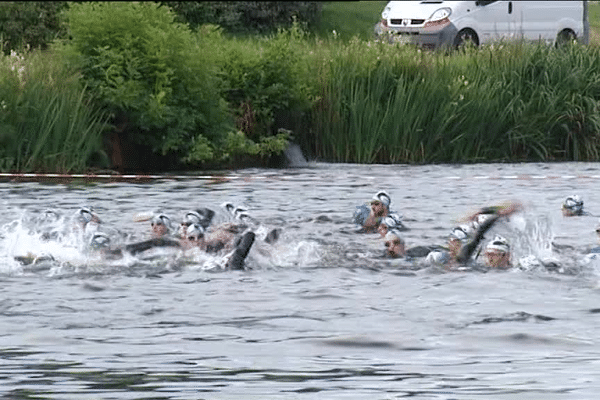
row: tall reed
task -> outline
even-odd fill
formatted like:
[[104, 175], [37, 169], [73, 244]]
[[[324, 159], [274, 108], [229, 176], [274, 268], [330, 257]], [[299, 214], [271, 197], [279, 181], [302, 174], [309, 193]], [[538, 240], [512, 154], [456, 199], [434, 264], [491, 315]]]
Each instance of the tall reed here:
[[600, 96], [599, 48], [574, 45], [560, 50], [541, 44], [507, 43], [450, 53], [421, 51], [413, 47], [356, 41], [346, 44], [322, 41], [321, 58], [316, 70], [320, 76], [317, 80], [319, 97], [312, 110], [313, 132], [306, 140], [315, 142], [308, 146], [317, 158], [333, 161], [368, 163], [377, 162], [388, 163], [580, 160], [597, 160], [600, 148], [600, 119], [598, 115]]
[[11, 54], [0, 59], [0, 92], [2, 99], [0, 106], [0, 170], [17, 172], [82, 172], [88, 170], [94, 158], [107, 161], [103, 151], [102, 134], [105, 127], [106, 116], [91, 104], [85, 88], [81, 86], [77, 72], [67, 70], [65, 64], [51, 54], [36, 51], [23, 55]]

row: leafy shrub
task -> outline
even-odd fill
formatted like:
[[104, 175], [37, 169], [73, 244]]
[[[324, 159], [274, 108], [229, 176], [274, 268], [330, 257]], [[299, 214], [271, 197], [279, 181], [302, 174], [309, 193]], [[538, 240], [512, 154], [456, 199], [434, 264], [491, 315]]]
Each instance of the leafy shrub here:
[[292, 2], [264, 1], [242, 2], [238, 1], [228, 2], [221, 1], [189, 2], [168, 1], [162, 3], [171, 7], [180, 16], [182, 21], [188, 23], [194, 29], [205, 24], [212, 24], [221, 26], [225, 31], [233, 33], [271, 33], [280, 28], [287, 28], [291, 26], [294, 19], [310, 28], [315, 26], [319, 22], [321, 10], [321, 2]]
[[220, 44], [223, 48], [221, 72], [222, 79], [225, 83], [226, 98], [232, 108], [236, 118], [237, 128], [254, 140], [274, 135], [282, 126], [275, 124], [277, 115], [292, 110], [306, 111], [310, 108], [307, 92], [307, 84], [303, 78], [309, 73], [305, 56], [308, 52], [305, 34], [296, 23], [292, 28], [280, 31], [274, 35], [257, 39], [231, 39]]
[[89, 3], [73, 3], [66, 13], [72, 38], [60, 49], [80, 66], [86, 83], [101, 105], [112, 114], [113, 120], [128, 120], [131, 139], [139, 144], [150, 145], [154, 151], [164, 154], [176, 152], [186, 162], [204, 161], [212, 158], [226, 135], [233, 127], [224, 99], [220, 95], [220, 85], [212, 56], [192, 34], [186, 25], [175, 22], [175, 14], [167, 7], [151, 2], [107, 2]]
[[11, 50], [20, 51], [27, 47], [34, 49], [40, 48], [45, 50], [51, 41], [58, 37], [62, 37], [66, 32], [65, 28], [60, 24], [59, 15], [60, 11], [67, 7], [67, 2], [61, 1], [49, 1], [47, 2], [3, 2], [0, 7], [0, 32], [2, 45], [2, 49], [5, 55], [10, 54]]

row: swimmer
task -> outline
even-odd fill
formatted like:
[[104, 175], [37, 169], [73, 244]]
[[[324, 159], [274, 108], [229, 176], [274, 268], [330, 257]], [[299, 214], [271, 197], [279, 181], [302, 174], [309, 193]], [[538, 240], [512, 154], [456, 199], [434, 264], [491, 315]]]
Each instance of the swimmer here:
[[511, 267], [510, 258], [511, 254], [510, 251], [510, 247], [508, 241], [504, 237], [497, 235], [494, 239], [487, 244], [485, 248], [484, 255], [485, 264], [489, 267], [494, 268], [506, 269]]
[[[468, 220], [472, 222], [476, 221], [478, 223], [470, 226], [461, 226], [454, 229], [449, 239], [448, 248], [447, 252], [436, 250], [427, 255], [426, 262], [433, 264], [440, 264], [450, 266], [463, 265], [468, 263], [473, 257], [485, 234], [497, 221], [503, 217], [507, 217], [522, 209], [522, 204], [514, 202], [505, 205], [485, 208], [470, 216]], [[486, 218], [478, 218], [483, 214], [487, 215]], [[472, 228], [476, 225], [476, 229]]]
[[400, 237], [400, 230], [392, 229], [388, 232], [387, 232], [384, 238], [385, 240], [384, 244], [386, 248], [386, 256], [393, 258], [397, 258], [402, 257], [406, 254], [405, 248], [405, 244], [404, 240]]
[[464, 244], [467, 244], [471, 239], [474, 231], [471, 225], [464, 224], [454, 228], [453, 229], [448, 237], [447, 248], [436, 249], [427, 254], [426, 262], [430, 264], [435, 264], [444, 265], [450, 263], [450, 261], [455, 260], [459, 257], [460, 251]]
[[82, 207], [76, 211], [75, 215], [75, 219], [80, 225], [83, 229], [89, 223], [95, 223], [99, 224], [101, 221], [97, 214], [93, 212], [92, 208], [88, 207]]
[[199, 248], [205, 250], [206, 248], [204, 240], [204, 229], [202, 225], [198, 224], [193, 224], [186, 226], [185, 234], [180, 241], [181, 247], [185, 250], [193, 248]]
[[405, 242], [401, 235], [401, 231], [398, 229], [390, 229], [384, 237], [385, 252], [385, 256], [391, 258], [396, 258], [405, 257], [408, 259], [419, 258], [427, 256], [429, 253], [438, 248], [439, 247], [425, 246], [415, 246], [410, 248], [406, 248]]
[[153, 248], [162, 247], [166, 247], [181, 248], [181, 243], [177, 240], [165, 237], [154, 237], [148, 240], [125, 245], [125, 246], [115, 248], [111, 246], [111, 238], [104, 232], [94, 232], [89, 244], [91, 250], [98, 252], [105, 258], [111, 260], [118, 259], [123, 257], [123, 251], [133, 255], [136, 255]]
[[372, 200], [360, 206], [357, 206], [353, 216], [353, 222], [361, 228], [356, 232], [365, 233], [376, 232], [382, 221], [386, 217], [390, 214], [391, 197], [384, 191], [379, 191], [373, 196]]
[[235, 239], [247, 230], [248, 226], [244, 224], [239, 224], [228, 222], [217, 226], [208, 233], [205, 238], [206, 250], [209, 253], [217, 252], [222, 250], [229, 251], [234, 247]]
[[587, 214], [583, 210], [583, 205], [584, 205], [583, 201], [580, 196], [576, 195], [571, 195], [566, 198], [562, 204], [562, 208], [561, 206], [563, 216], [569, 217], [572, 216], [580, 216]]
[[[245, 269], [245, 261], [255, 240], [255, 234], [251, 231], [247, 231], [239, 235], [234, 237], [235, 239], [231, 246], [233, 250], [228, 259], [226, 264], [226, 268], [232, 270], [240, 270]], [[216, 249], [215, 243], [218, 242], [220, 247], [221, 243], [225, 249], [230, 245], [219, 242], [223, 238], [215, 239], [210, 237], [208, 242], [205, 240], [204, 231], [201, 225], [197, 224], [193, 224], [187, 228], [187, 235], [181, 243], [182, 248], [187, 249], [197, 247], [204, 251], [211, 252]]]
[[209, 227], [215, 214], [215, 212], [207, 208], [201, 208], [201, 209], [186, 211], [177, 232], [177, 236], [181, 237], [185, 237], [185, 231], [187, 227], [193, 224], [197, 224], [201, 226], [205, 230]]
[[400, 231], [406, 229], [401, 220], [402, 216], [393, 212], [383, 219], [381, 223], [378, 227], [377, 230], [381, 237], [385, 237], [388, 232], [389, 231], [394, 229]]
[[[254, 232], [256, 237], [268, 244], [273, 244], [278, 241], [281, 235], [281, 228], [270, 228], [258, 221], [248, 213], [248, 208], [241, 206], [236, 206], [231, 202], [225, 202], [221, 204], [221, 206], [233, 220], [232, 225], [221, 225], [225, 228], [225, 232], [222, 231], [218, 234], [222, 239], [225, 235], [230, 236], [226, 231], [237, 230], [240, 228], [250, 229]], [[238, 226], [238, 228], [231, 228], [232, 226]]]
[[152, 218], [151, 223], [151, 238], [158, 238], [166, 236], [170, 234], [172, 230], [171, 225], [171, 221], [169, 217], [162, 213], [159, 213]]
[[[204, 234], [204, 228], [199, 224], [192, 224], [187, 229], [187, 236], [179, 240], [169, 238], [164, 236], [126, 245], [123, 247], [112, 248], [110, 237], [103, 232], [96, 232], [93, 236], [90, 242], [90, 249], [97, 251], [106, 259], [113, 260], [123, 257], [124, 252], [134, 255], [136, 255], [153, 248], [161, 247], [162, 248], [169, 247], [182, 250], [188, 250], [196, 247], [205, 251]], [[248, 255], [255, 238], [254, 233], [250, 231], [240, 236], [234, 244], [233, 250], [228, 257], [226, 264], [226, 269], [237, 270], [241, 270], [246, 269], [245, 261]]]

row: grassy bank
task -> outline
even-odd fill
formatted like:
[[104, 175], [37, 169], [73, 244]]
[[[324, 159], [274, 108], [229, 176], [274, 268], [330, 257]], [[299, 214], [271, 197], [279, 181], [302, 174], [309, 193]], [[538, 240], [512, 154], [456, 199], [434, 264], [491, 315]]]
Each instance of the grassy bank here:
[[319, 68], [319, 99], [311, 110], [313, 133], [301, 138], [317, 158], [333, 161], [371, 163], [479, 162], [498, 161], [597, 160], [600, 147], [600, 121], [598, 115], [600, 104], [600, 53], [597, 47], [575, 46], [560, 50], [545, 46], [521, 43], [509, 43], [447, 55], [440, 52], [421, 52], [410, 47], [354, 41], [345, 46], [330, 45], [324, 47]]
[[108, 166], [108, 162], [102, 148], [102, 132], [105, 127], [106, 117], [100, 110], [92, 105], [88, 94], [82, 85], [78, 72], [69, 70], [60, 60], [47, 53], [33, 52], [25, 56], [14, 54], [0, 58], [0, 160], [0, 170], [15, 172], [66, 172], [87, 170], [92, 166]]
[[333, 31], [341, 40], [349, 40], [355, 37], [365, 40], [369, 40], [373, 39], [374, 31], [374, 25], [378, 22], [381, 17], [381, 13], [387, 2], [385, 1], [345, 1], [341, 2], [324, 2], [322, 8], [322, 14], [319, 26], [316, 31], [317, 35], [322, 38], [326, 38], [333, 35]]

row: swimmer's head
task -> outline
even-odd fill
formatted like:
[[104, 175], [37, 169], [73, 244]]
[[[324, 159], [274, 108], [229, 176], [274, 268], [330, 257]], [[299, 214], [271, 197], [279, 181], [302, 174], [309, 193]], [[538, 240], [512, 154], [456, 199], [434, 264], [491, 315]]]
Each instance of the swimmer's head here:
[[562, 211], [564, 216], [572, 216], [581, 215], [583, 212], [583, 207], [584, 203], [580, 196], [576, 195], [572, 195], [567, 197], [564, 201], [562, 205]]
[[453, 257], [457, 256], [463, 244], [468, 242], [470, 240], [472, 233], [472, 227], [468, 225], [461, 225], [452, 229], [448, 239], [448, 245], [451, 256]]
[[199, 224], [193, 224], [189, 226], [188, 225], [186, 232], [186, 236], [187, 240], [192, 241], [196, 241], [196, 242], [204, 238], [204, 228]]
[[221, 206], [224, 210], [230, 214], [233, 214], [235, 207], [233, 203], [231, 202], [225, 202], [221, 204]]
[[194, 211], [187, 211], [184, 216], [182, 223], [184, 225], [189, 226], [193, 224], [199, 224], [202, 219], [202, 217], [198, 212]]
[[462, 243], [464, 243], [468, 241], [471, 236], [473, 231], [471, 226], [467, 225], [461, 225], [452, 229], [451, 234], [450, 232], [449, 240], [456, 240]]
[[402, 216], [398, 214], [394, 213], [384, 218], [378, 228], [378, 231], [383, 238], [387, 233], [387, 232], [393, 229], [400, 229], [404, 227], [402, 221]]
[[159, 213], [152, 218], [151, 222], [152, 236], [154, 237], [158, 237], [166, 235], [171, 229], [171, 223], [170, 218], [165, 215], [166, 214]]
[[496, 268], [505, 268], [509, 267], [510, 263], [510, 247], [508, 242], [503, 236], [496, 235], [493, 240], [489, 242], [486, 246], [484, 255], [486, 264], [491, 267]]
[[370, 202], [371, 213], [377, 217], [383, 217], [389, 212], [389, 208], [391, 200], [388, 194], [384, 191], [380, 191], [375, 194]]
[[401, 233], [396, 229], [392, 229], [385, 235], [384, 240], [385, 240], [384, 244], [386, 248], [386, 255], [394, 258], [401, 257], [405, 255], [405, 244], [404, 240], [400, 236]]
[[90, 247], [95, 250], [105, 249], [109, 247], [110, 245], [110, 238], [106, 233], [102, 232], [95, 232], [92, 237], [90, 241]]
[[250, 222], [251, 218], [246, 207], [236, 207], [233, 212], [233, 215], [235, 219], [245, 222]]
[[81, 207], [76, 213], [76, 217], [78, 222], [84, 226], [91, 222], [99, 223], [101, 222], [98, 216], [93, 211], [90, 207]]
[[251, 216], [247, 213], [246, 212], [242, 212], [237, 214], [236, 215], [236, 219], [237, 219], [243, 223], [246, 224], [253, 222], [253, 220]]
[[383, 191], [378, 191], [373, 197], [371, 201], [371, 203], [377, 202], [381, 202], [385, 207], [389, 209], [391, 203], [391, 199], [388, 193], [382, 190]]

